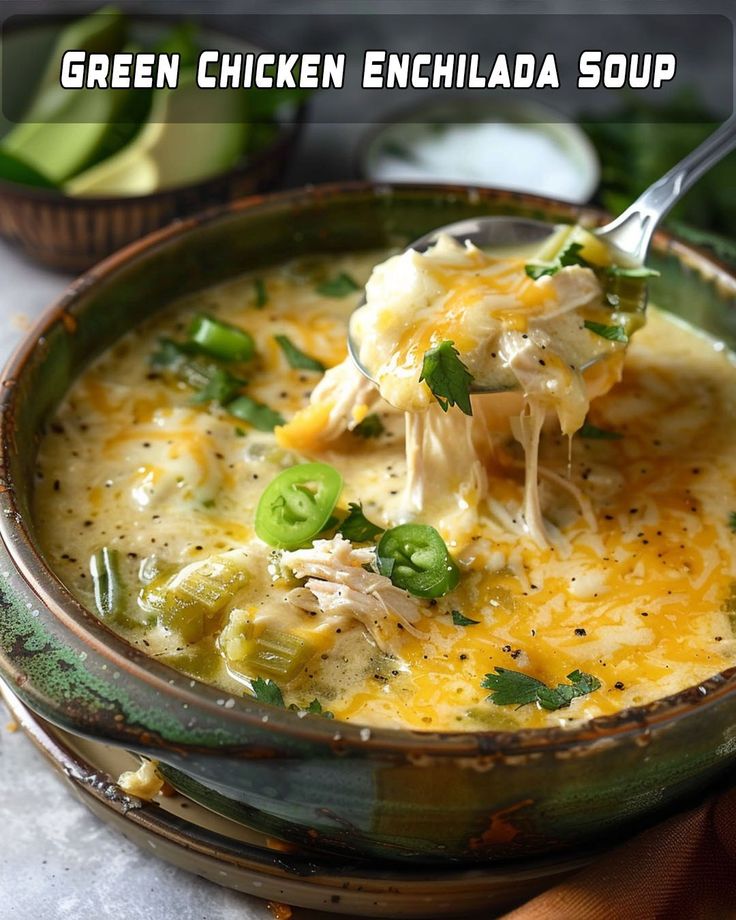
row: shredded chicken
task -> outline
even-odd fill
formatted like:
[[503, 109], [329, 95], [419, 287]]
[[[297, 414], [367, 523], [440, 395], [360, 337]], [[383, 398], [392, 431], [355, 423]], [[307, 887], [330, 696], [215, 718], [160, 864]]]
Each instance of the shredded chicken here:
[[282, 565], [291, 569], [296, 577], [308, 579], [303, 587], [292, 590], [287, 596], [289, 602], [301, 609], [330, 616], [336, 615], [359, 620], [382, 651], [397, 654], [401, 643], [401, 632], [405, 630], [418, 637], [423, 635], [415, 626], [423, 612], [420, 601], [391, 583], [390, 579], [365, 568], [375, 560], [375, 551], [369, 547], [357, 548], [339, 534], [329, 540], [316, 540], [312, 547], [283, 553]]

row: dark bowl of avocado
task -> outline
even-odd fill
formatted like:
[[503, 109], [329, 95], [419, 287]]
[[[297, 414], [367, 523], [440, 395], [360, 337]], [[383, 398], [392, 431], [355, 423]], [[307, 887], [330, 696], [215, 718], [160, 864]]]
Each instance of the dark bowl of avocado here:
[[[4, 24], [2, 39], [3, 112], [0, 116], [0, 237], [38, 262], [65, 271], [82, 271], [120, 247], [173, 220], [214, 205], [273, 188], [278, 183], [294, 151], [306, 110], [306, 100], [293, 91], [250, 89], [202, 90], [196, 85], [194, 65], [200, 50], [213, 47], [238, 53], [259, 50], [246, 41], [198, 27], [188, 21], [126, 16], [110, 6], [85, 17], [15, 17]], [[149, 51], [179, 55], [178, 86], [146, 89], [60, 89], [59, 80], [61, 57], [69, 49], [110, 54]]]

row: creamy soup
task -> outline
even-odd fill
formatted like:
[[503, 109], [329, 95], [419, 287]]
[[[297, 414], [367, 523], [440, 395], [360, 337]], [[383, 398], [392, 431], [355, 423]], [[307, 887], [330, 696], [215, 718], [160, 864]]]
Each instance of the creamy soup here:
[[[733, 631], [736, 509], [736, 369], [731, 355], [716, 343], [654, 307], [626, 349], [610, 347], [619, 364], [602, 387], [587, 382], [590, 408], [564, 435], [554, 411], [545, 413], [533, 478], [542, 531], [535, 535], [528, 522], [528, 457], [511, 409], [487, 409], [474, 395], [472, 420], [457, 408], [430, 406], [420, 422], [384, 401], [370, 384], [344, 370], [347, 321], [373, 268], [386, 253], [303, 260], [235, 280], [182, 300], [130, 333], [93, 363], [74, 384], [43, 436], [38, 459], [35, 516], [42, 548], [59, 577], [80, 600], [146, 654], [221, 688], [228, 698], [245, 695], [356, 723], [428, 730], [508, 729], [571, 723], [660, 698], [736, 663]], [[324, 513], [320, 532], [299, 543], [301, 502]], [[409, 520], [420, 555], [402, 563], [400, 525]], [[419, 589], [425, 563], [437, 578]], [[294, 525], [288, 539], [279, 540], [285, 523]], [[404, 450], [407, 432], [417, 452]]]

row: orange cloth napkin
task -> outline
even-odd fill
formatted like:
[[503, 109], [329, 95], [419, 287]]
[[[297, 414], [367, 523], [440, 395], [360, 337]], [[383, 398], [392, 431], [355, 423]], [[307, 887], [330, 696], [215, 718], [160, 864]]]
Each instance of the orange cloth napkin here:
[[707, 800], [697, 808], [676, 816], [641, 834], [517, 909], [504, 915], [504, 920], [671, 920], [725, 920], [736, 917], [736, 789]]

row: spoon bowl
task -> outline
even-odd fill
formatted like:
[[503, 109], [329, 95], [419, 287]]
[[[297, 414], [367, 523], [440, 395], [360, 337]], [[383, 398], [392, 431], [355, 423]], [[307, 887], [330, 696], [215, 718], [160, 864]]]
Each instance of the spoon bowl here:
[[[736, 146], [736, 115], [734, 115], [682, 160], [648, 188], [620, 216], [592, 232], [609, 247], [620, 264], [638, 266], [643, 263], [654, 231], [661, 220], [698, 179]], [[412, 243], [408, 248], [420, 252], [426, 251], [444, 233], [462, 244], [468, 241], [480, 249], [515, 247], [542, 243], [556, 231], [557, 226], [543, 221], [505, 216], [492, 216], [460, 221], [431, 231]], [[369, 379], [374, 379], [360, 360], [360, 348], [353, 335], [351, 322], [348, 334], [348, 352], [360, 372]], [[490, 387], [474, 382], [470, 389], [471, 393], [505, 392], [516, 387]], [[608, 355], [592, 353], [589, 357], [578, 362], [579, 370], [585, 371]], [[356, 310], [366, 305], [364, 296]]]
[[[479, 249], [496, 249], [504, 247], [519, 247], [540, 245], [559, 230], [559, 226], [544, 221], [503, 216], [496, 216], [463, 220], [434, 229], [413, 242], [406, 248], [422, 253], [435, 244], [441, 235], [448, 235], [461, 244], [470, 243]], [[360, 360], [360, 348], [354, 337], [351, 323], [348, 334], [348, 351], [354, 363], [364, 376], [376, 383], [371, 373]], [[508, 392], [518, 388], [514, 385], [485, 385], [476, 379], [469, 390], [474, 394], [488, 394]], [[578, 365], [583, 372], [611, 354], [606, 353], [593, 353]], [[364, 295], [356, 310], [363, 308], [366, 302]]]

